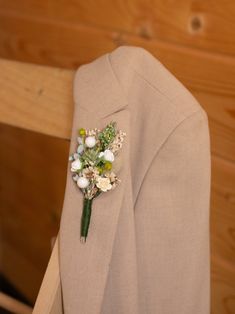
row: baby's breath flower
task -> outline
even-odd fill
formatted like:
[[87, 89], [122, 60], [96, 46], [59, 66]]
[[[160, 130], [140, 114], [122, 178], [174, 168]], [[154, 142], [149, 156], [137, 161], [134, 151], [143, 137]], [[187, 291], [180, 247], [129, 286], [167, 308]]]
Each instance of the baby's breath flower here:
[[119, 130], [116, 135], [114, 140], [113, 141], [109, 146], [109, 149], [114, 153], [115, 153], [122, 147], [124, 139], [126, 135], [126, 133], [120, 130]]
[[86, 135], [89, 136], [97, 136], [100, 131], [100, 129], [96, 128], [89, 130], [86, 131]]
[[81, 173], [81, 174], [87, 178], [91, 179], [95, 179], [98, 175], [99, 177], [99, 171], [97, 167], [87, 166], [89, 167], [84, 168]]

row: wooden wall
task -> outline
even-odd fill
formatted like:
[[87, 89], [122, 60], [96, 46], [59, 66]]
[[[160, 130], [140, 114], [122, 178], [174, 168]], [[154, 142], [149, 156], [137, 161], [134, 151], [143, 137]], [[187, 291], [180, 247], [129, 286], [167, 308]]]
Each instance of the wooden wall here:
[[[208, 113], [211, 138], [212, 164], [211, 226], [211, 259], [212, 314], [235, 313], [235, 170], [235, 59], [235, 2], [231, 0], [124, 0], [105, 1], [55, 0], [0, 0], [0, 57], [15, 60], [70, 69], [74, 69], [83, 64], [120, 45], [136, 45], [144, 47], [152, 53], [191, 91]], [[3, 271], [16, 286], [20, 288], [29, 299], [34, 302], [50, 253], [50, 238], [57, 233], [62, 203], [69, 140], [34, 133], [5, 125], [1, 125], [0, 136], [1, 154], [0, 158], [1, 172], [1, 219], [4, 223], [2, 230], [4, 264]], [[27, 268], [32, 270], [31, 276], [27, 276]], [[4, 99], [6, 106], [8, 100]], [[51, 166], [48, 172], [49, 162]]]

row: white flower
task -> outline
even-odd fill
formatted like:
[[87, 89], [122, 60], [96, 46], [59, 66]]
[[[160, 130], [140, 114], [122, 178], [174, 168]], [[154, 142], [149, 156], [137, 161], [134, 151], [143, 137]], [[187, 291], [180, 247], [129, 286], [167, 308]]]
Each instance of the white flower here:
[[86, 146], [90, 148], [94, 147], [96, 143], [96, 140], [94, 136], [88, 136], [87, 138], [86, 136], [85, 142]]
[[82, 164], [80, 160], [81, 159], [77, 159], [71, 163], [71, 170], [72, 172], [76, 172], [76, 171], [81, 169], [82, 168]]
[[79, 144], [83, 144], [83, 140], [82, 137], [77, 137], [77, 141]]
[[104, 152], [100, 152], [99, 155], [99, 157], [105, 157], [103, 158], [107, 161], [113, 162], [114, 160], [114, 155], [112, 151], [108, 149], [107, 148]]
[[96, 186], [104, 192], [105, 192], [111, 189], [112, 187], [111, 183], [110, 182], [109, 178], [102, 177], [98, 177], [96, 181], [97, 181], [96, 184]]
[[100, 152], [98, 156], [99, 158], [103, 156], [104, 154], [104, 152]]
[[82, 153], [84, 149], [84, 145], [82, 144], [80, 144], [77, 149], [77, 153], [80, 154]]
[[79, 154], [78, 153], [74, 153], [73, 156], [74, 159], [78, 159], [79, 158]]
[[89, 180], [87, 178], [83, 177], [79, 177], [77, 181], [77, 185], [81, 188], [86, 188], [89, 184]]
[[82, 173], [83, 176], [89, 179], [92, 179], [97, 177], [98, 175], [99, 177], [99, 172], [97, 168], [95, 167], [90, 166], [83, 168]]

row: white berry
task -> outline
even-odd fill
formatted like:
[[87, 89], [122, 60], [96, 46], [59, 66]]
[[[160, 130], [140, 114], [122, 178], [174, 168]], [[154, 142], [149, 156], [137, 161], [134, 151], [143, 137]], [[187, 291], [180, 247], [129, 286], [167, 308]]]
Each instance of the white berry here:
[[82, 165], [80, 159], [77, 159], [71, 163], [71, 170], [72, 172], [76, 172], [76, 171], [81, 169]]
[[86, 146], [90, 148], [94, 147], [96, 143], [96, 141], [95, 137], [91, 136], [87, 136], [89, 137], [86, 137], [85, 142]]
[[86, 188], [89, 184], [89, 182], [87, 178], [83, 177], [79, 177], [77, 181], [77, 185], [81, 188]]
[[104, 159], [107, 161], [113, 162], [114, 160], [114, 155], [112, 151], [108, 149], [107, 148], [104, 152]]

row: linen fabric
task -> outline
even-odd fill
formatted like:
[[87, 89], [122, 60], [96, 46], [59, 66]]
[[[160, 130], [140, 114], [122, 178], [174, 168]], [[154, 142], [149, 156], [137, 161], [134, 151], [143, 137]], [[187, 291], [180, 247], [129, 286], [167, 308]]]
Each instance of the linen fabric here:
[[80, 242], [80, 222], [83, 204], [83, 195], [72, 178], [68, 162], [66, 187], [57, 245], [59, 270], [47, 313], [84, 314], [210, 314], [210, 237], [209, 232], [211, 172], [210, 137], [207, 113], [195, 98], [177, 78], [157, 59], [145, 49], [137, 46], [121, 46], [101, 56], [89, 63], [81, 65], [75, 73], [73, 90], [74, 110], [70, 149], [71, 155], [77, 147], [77, 130], [82, 127], [88, 129], [105, 127], [112, 120], [117, 122], [117, 128], [127, 133], [116, 164], [116, 172], [121, 182], [114, 190], [101, 194], [94, 200], [88, 236], [85, 244]]

